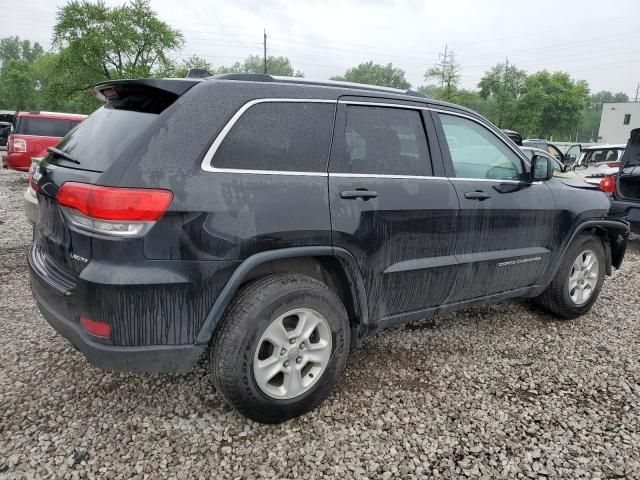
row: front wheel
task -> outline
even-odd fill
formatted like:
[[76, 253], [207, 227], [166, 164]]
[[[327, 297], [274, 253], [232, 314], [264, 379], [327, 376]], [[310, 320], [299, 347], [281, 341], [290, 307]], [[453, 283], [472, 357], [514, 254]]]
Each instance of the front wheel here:
[[276, 274], [256, 280], [240, 290], [225, 314], [210, 355], [210, 362], [213, 382], [227, 403], [252, 420], [267, 423], [278, 423], [302, 414], [316, 407], [328, 394], [344, 368], [349, 348], [350, 330], [346, 310], [337, 295], [325, 284], [308, 276], [296, 274]]
[[575, 318], [589, 311], [599, 295], [604, 280], [606, 265], [605, 252], [602, 240], [597, 236], [590, 234], [581, 234], [568, 249], [556, 274], [550, 285], [536, 300], [541, 305], [557, 315], [568, 319]]

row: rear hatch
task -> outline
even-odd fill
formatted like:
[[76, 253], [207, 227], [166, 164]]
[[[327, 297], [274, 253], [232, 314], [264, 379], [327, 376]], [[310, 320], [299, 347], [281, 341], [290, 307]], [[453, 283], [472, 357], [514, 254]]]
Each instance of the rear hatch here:
[[621, 160], [621, 165], [617, 180], [617, 195], [624, 199], [640, 201], [640, 128], [631, 131], [630, 138]]
[[[178, 80], [151, 80], [119, 81], [97, 85], [93, 94], [105, 101], [105, 105], [92, 114], [74, 130], [68, 133], [55, 148], [50, 148], [48, 156], [39, 164], [33, 176], [33, 184], [37, 190], [40, 213], [35, 235], [31, 262], [37, 261], [42, 274], [51, 278], [40, 279], [53, 288], [55, 283], [67, 284], [66, 291], [73, 291], [73, 281], [93, 258], [121, 260], [128, 253], [134, 256], [137, 249], [142, 252], [141, 242], [136, 242], [137, 232], [122, 230], [120, 224], [94, 215], [96, 208], [87, 205], [86, 195], [102, 198], [112, 210], [118, 207], [119, 196], [104, 197], [112, 191], [120, 191], [117, 187], [100, 186], [102, 174], [123, 160], [134, 144], [154, 131], [154, 123], [160, 114], [195, 83]], [[65, 205], [60, 204], [62, 191], [67, 191]], [[87, 187], [96, 190], [85, 195]], [[81, 207], [78, 202], [85, 202]]]

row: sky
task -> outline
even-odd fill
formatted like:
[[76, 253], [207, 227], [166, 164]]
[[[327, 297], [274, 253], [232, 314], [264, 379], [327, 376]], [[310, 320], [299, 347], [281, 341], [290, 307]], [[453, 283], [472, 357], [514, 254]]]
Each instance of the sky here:
[[[177, 59], [198, 55], [217, 66], [241, 61], [250, 54], [262, 55], [263, 30], [267, 30], [267, 55], [288, 56], [295, 68], [311, 79], [326, 79], [362, 62], [390, 63], [404, 70], [413, 89], [424, 84], [423, 73], [439, 60], [439, 53], [454, 51], [461, 70], [461, 86], [475, 89], [479, 80], [490, 67], [506, 60], [530, 73], [544, 69], [568, 72], [573, 78], [587, 80], [593, 93], [602, 90], [626, 93], [633, 101], [640, 78], [640, 25], [638, 21], [639, 0], [438, 0], [348, 0], [337, 2], [306, 0], [152, 0], [151, 5], [160, 18], [181, 31], [186, 39], [183, 49], [172, 55]], [[48, 50], [57, 9], [65, 4], [65, 0], [1, 0], [0, 38], [13, 35], [39, 42]], [[122, 4], [123, 0], [106, 0], [107, 4]]]

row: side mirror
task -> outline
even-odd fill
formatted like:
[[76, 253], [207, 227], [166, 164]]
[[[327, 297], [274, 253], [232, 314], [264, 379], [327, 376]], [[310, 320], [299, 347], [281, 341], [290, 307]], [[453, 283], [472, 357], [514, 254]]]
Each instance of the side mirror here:
[[538, 155], [534, 155], [531, 161], [531, 181], [545, 181], [551, 179], [553, 175], [554, 170], [552, 161], [548, 158]]

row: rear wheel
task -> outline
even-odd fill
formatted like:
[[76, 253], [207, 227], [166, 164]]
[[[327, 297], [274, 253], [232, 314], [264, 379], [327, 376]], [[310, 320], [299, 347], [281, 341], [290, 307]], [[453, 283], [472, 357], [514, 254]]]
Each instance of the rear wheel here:
[[346, 310], [337, 295], [327, 286], [318, 280], [299, 274], [277, 274], [262, 278], [241, 289], [225, 314], [211, 352], [210, 361], [213, 382], [227, 403], [252, 420], [267, 423], [277, 423], [302, 414], [316, 407], [328, 394], [344, 368], [348, 352], [350, 331]]
[[568, 249], [552, 282], [543, 293], [535, 300], [540, 304], [557, 315], [568, 319], [577, 317], [589, 311], [599, 295], [604, 279], [606, 264], [604, 247], [601, 239], [591, 234], [583, 234], [578, 237]]

